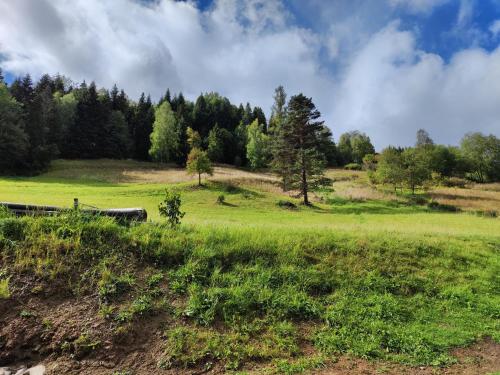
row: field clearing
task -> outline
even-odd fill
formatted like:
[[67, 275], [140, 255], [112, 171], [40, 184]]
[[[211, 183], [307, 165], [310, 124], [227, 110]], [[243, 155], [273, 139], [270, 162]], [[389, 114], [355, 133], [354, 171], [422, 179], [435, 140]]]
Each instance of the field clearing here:
[[[215, 173], [202, 188], [197, 187], [192, 177], [187, 175], [182, 169], [141, 162], [98, 160], [94, 161], [57, 161], [49, 172], [38, 177], [0, 178], [0, 201], [7, 201], [57, 205], [71, 207], [74, 197], [78, 197], [82, 204], [102, 208], [125, 207], [145, 207], [151, 220], [159, 220], [157, 207], [167, 186], [173, 186], [181, 192], [186, 216], [182, 222], [196, 226], [249, 227], [291, 231], [324, 229], [362, 233], [391, 232], [419, 235], [474, 236], [500, 237], [500, 219], [486, 218], [467, 213], [447, 213], [429, 211], [425, 206], [409, 206], [391, 192], [378, 190], [368, 185], [365, 173], [354, 171], [330, 170], [327, 175], [334, 179], [334, 191], [316, 196], [314, 208], [307, 208], [299, 205], [297, 210], [288, 210], [278, 207], [276, 203], [281, 199], [295, 200], [281, 191], [274, 176], [268, 173], [255, 173], [222, 166], [216, 167]], [[492, 190], [451, 189], [455, 200], [465, 200], [469, 205], [473, 202], [479, 202], [489, 209], [498, 203], [500, 193]], [[227, 204], [221, 205], [216, 203], [217, 197], [223, 193]], [[477, 199], [465, 198], [471, 191]]]

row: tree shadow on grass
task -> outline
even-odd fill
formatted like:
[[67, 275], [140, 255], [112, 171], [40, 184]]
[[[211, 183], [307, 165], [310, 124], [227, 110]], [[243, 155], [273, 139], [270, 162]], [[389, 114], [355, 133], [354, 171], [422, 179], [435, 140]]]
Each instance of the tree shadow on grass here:
[[219, 192], [223, 192], [231, 195], [236, 194], [240, 194], [247, 198], [263, 198], [265, 195], [261, 193], [250, 190], [234, 184], [230, 182], [215, 181], [211, 181], [206, 184], [205, 188], [210, 191]]

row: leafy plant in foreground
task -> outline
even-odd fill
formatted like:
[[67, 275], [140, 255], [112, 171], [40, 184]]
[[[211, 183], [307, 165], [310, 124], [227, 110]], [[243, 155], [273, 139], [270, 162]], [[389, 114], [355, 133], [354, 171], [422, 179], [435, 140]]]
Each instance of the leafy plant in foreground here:
[[164, 201], [159, 204], [159, 210], [160, 216], [166, 217], [171, 228], [175, 228], [179, 225], [182, 218], [184, 217], [185, 213], [180, 210], [181, 204], [181, 198], [179, 193], [173, 192], [167, 189], [165, 193]]

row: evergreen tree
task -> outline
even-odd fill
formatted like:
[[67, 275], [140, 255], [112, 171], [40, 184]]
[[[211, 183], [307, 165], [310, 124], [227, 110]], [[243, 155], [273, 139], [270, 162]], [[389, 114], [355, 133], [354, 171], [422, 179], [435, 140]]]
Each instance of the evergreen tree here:
[[173, 161], [176, 157], [179, 151], [179, 136], [177, 122], [176, 118], [168, 102], [164, 101], [161, 105], [156, 108], [155, 113], [155, 120], [153, 126], [153, 131], [151, 134], [151, 148], [149, 153], [153, 160], [159, 162], [166, 162]]
[[0, 68], [0, 84], [5, 83], [3, 73], [1, 67]]
[[152, 133], [154, 118], [154, 110], [149, 95], [146, 99], [144, 92], [141, 96], [133, 114], [131, 124], [131, 131], [134, 141], [134, 158], [140, 160], [150, 160], [149, 152], [151, 145], [150, 133]]
[[257, 120], [260, 125], [262, 125], [263, 131], [267, 133], [267, 123], [265, 115], [263, 111], [260, 107], [254, 107], [252, 115], [252, 122], [255, 120]]
[[253, 120], [253, 112], [249, 103], [247, 102], [244, 110], [242, 118], [243, 124], [248, 126]]
[[101, 105], [94, 81], [87, 87], [84, 81], [75, 94], [77, 101], [75, 122], [68, 132], [68, 157], [73, 158], [99, 158], [102, 154], [99, 148], [102, 142], [102, 130], [104, 126]]
[[328, 182], [324, 177], [325, 162], [324, 157], [320, 152], [321, 140], [321, 133], [323, 129], [323, 121], [319, 121], [320, 113], [316, 108], [311, 99], [301, 94], [292, 96], [288, 104], [287, 115], [287, 120], [283, 123], [281, 134], [284, 160], [279, 163], [287, 163], [290, 167], [287, 183], [294, 189], [298, 189], [305, 205], [310, 204], [308, 195], [310, 191]]
[[192, 126], [193, 130], [199, 132], [202, 137], [206, 137], [210, 129], [208, 107], [204, 96], [201, 94], [197, 99], [194, 106], [193, 111], [193, 121]]
[[109, 158], [115, 158], [122, 159], [127, 157], [130, 152], [131, 142], [129, 136], [127, 123], [125, 117], [121, 111], [115, 110], [111, 112], [111, 113], [104, 129], [105, 132], [102, 147], [103, 152], [101, 156]]
[[248, 141], [247, 146], [247, 158], [252, 169], [262, 168], [266, 166], [269, 158], [268, 146], [269, 140], [268, 136], [263, 132], [263, 126], [259, 124], [256, 118], [249, 127], [248, 125], [247, 132]]
[[4, 83], [0, 83], [0, 173], [12, 173], [16, 174], [27, 169], [27, 163], [29, 148], [29, 142], [28, 137], [24, 130], [22, 111], [22, 105], [15, 100], [10, 94]]
[[56, 107], [57, 117], [57, 121], [59, 128], [59, 133], [55, 138], [53, 135], [53, 141], [55, 141], [60, 152], [61, 157], [66, 158], [70, 157], [72, 152], [67, 145], [71, 145], [70, 140], [70, 131], [74, 129], [76, 118], [77, 100], [74, 91], [64, 95], [63, 93], [58, 91], [54, 95], [54, 99]]
[[220, 130], [217, 124], [210, 130], [207, 140], [207, 153], [210, 160], [214, 162], [218, 162], [222, 161], [224, 153], [222, 140]]

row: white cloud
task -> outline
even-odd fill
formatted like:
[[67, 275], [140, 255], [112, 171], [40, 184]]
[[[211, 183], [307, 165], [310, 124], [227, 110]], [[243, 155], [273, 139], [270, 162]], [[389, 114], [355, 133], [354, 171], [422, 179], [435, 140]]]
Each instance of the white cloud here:
[[478, 131], [500, 134], [500, 107], [497, 102], [500, 95], [500, 47], [490, 53], [480, 49], [471, 49], [462, 51], [454, 55], [448, 65], [437, 55], [421, 51], [416, 48], [414, 35], [406, 31], [399, 31], [397, 23], [392, 23], [375, 35], [356, 57], [345, 73], [341, 88], [337, 92], [337, 102], [332, 116], [343, 130], [357, 128], [367, 132], [378, 147], [389, 143], [407, 145], [414, 143], [416, 129], [426, 128], [438, 142], [453, 144], [458, 142], [467, 131]]
[[401, 7], [406, 9], [413, 13], [429, 13], [435, 8], [444, 4], [451, 0], [388, 0], [390, 5], [394, 7]]
[[500, 19], [495, 21], [490, 25], [489, 29], [490, 31], [494, 38], [495, 37], [500, 36]]
[[327, 86], [330, 78], [322, 75], [317, 57], [319, 49], [319, 38], [307, 30], [287, 25], [288, 15], [280, 1], [256, 0], [219, 0], [206, 12], [200, 11], [194, 3], [163, 0], [145, 6], [133, 0], [111, 0], [103, 2], [96, 0], [36, 0], [17, 0], [13, 2], [0, 2], [0, 51], [6, 58], [2, 64], [5, 69], [15, 74], [31, 73], [36, 76], [45, 73], [63, 73], [76, 80], [94, 80], [100, 85], [109, 87], [116, 82], [135, 98], [144, 89], [157, 98], [168, 88], [177, 92], [182, 90], [188, 97], [195, 97], [201, 92], [216, 90], [236, 101], [249, 101], [262, 105], [266, 111], [271, 105], [273, 89], [283, 82], [291, 92], [302, 90], [311, 95]]
[[[323, 12], [324, 22], [331, 14], [333, 22], [325, 28], [329, 31], [322, 35], [296, 25], [280, 0], [219, 0], [205, 12], [198, 9], [194, 2], [154, 1], [147, 7], [134, 0], [18, 0], [0, 2], [0, 55], [5, 56], [1, 67], [14, 74], [62, 73], [76, 80], [95, 80], [98, 85], [109, 87], [115, 82], [136, 99], [142, 90], [150, 93], [157, 99], [168, 87], [175, 92], [181, 91], [192, 100], [201, 92], [218, 91], [236, 103], [249, 101], [269, 112], [274, 88], [283, 83], [289, 95], [301, 92], [312, 97], [337, 139], [342, 131], [361, 129], [370, 135], [379, 149], [388, 144], [412, 145], [417, 128], [426, 128], [438, 142], [456, 143], [466, 131], [500, 132], [500, 49], [490, 53], [473, 48], [458, 53], [446, 64], [439, 56], [418, 50], [413, 32], [401, 31], [398, 23], [391, 23], [381, 29], [381, 21], [385, 26], [389, 17], [387, 9], [380, 10], [370, 1], [366, 7], [341, 9], [337, 5]], [[426, 12], [444, 2], [436, 0], [389, 0], [396, 6], [410, 7], [413, 11]], [[323, 50], [331, 58], [327, 63], [321, 57]], [[382, 12], [378, 17], [372, 17], [373, 11]]]

